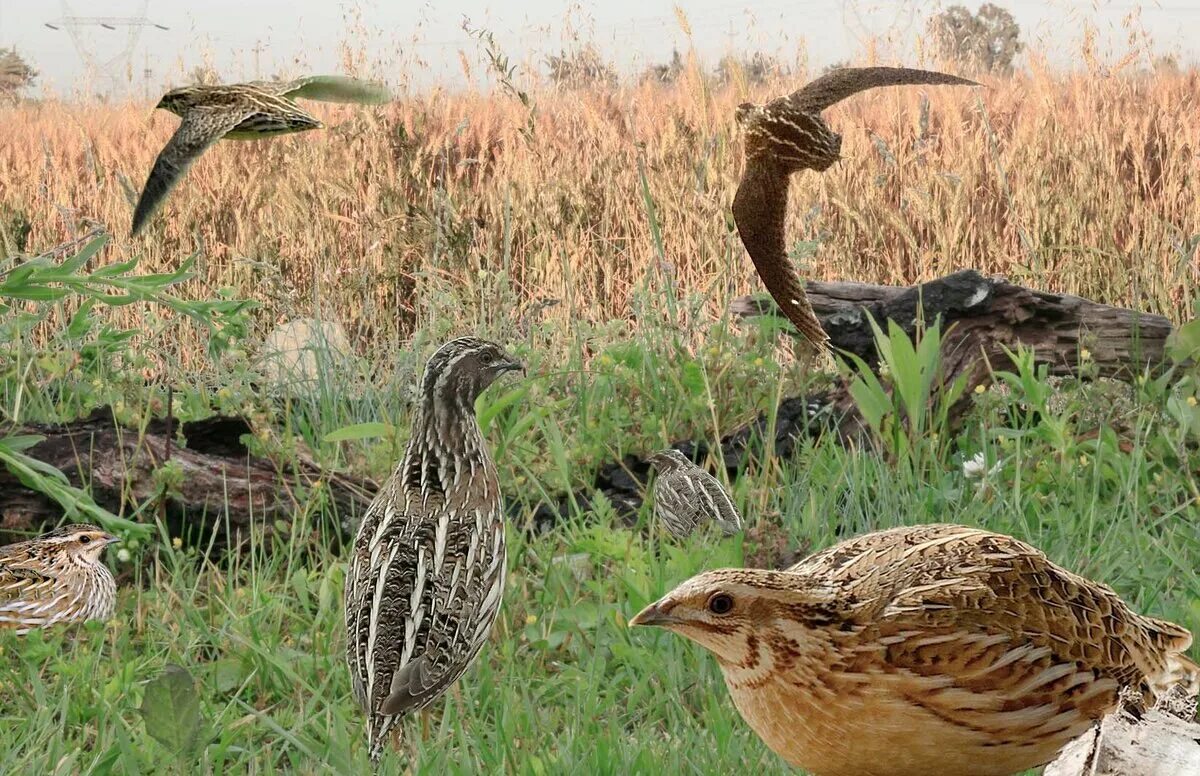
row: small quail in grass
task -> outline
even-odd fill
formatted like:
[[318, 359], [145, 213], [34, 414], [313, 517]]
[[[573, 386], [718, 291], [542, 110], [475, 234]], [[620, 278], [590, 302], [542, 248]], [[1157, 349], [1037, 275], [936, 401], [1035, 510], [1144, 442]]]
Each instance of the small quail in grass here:
[[1062, 747], [1116, 707], [1122, 694], [1134, 692], [1149, 702], [1178, 684], [1195, 696], [1200, 668], [1183, 654], [1193, 639], [1183, 627], [1135, 613], [1111, 588], [1066, 571], [1030, 545], [1001, 534], [956, 525], [923, 525], [875, 532], [839, 543], [783, 571], [724, 569], [696, 575], [631, 619], [630, 625], [661, 625], [715, 653], [736, 708], [766, 744], [790, 763], [819, 776], [1001, 776], [1033, 768], [1052, 760]]
[[717, 479], [676, 450], [668, 449], [651, 454], [647, 459], [657, 473], [653, 490], [655, 515], [671, 535], [679, 539], [688, 538], [701, 524], [713, 522], [728, 536], [742, 530], [742, 519], [736, 507]]
[[363, 516], [349, 559], [344, 599], [347, 655], [355, 696], [366, 713], [370, 756], [377, 763], [389, 737], [403, 717], [435, 701], [466, 671], [486, 641], [498, 613], [504, 588], [506, 552], [503, 512], [498, 476], [475, 415], [475, 399], [500, 375], [523, 367], [499, 345], [467, 336], [445, 344], [430, 358], [421, 380], [420, 394], [405, 455]]
[[34, 539], [0, 547], [0, 628], [14, 629], [19, 634], [61, 623], [72, 623], [95, 619], [108, 619], [114, 611], [116, 590], [114, 578], [101, 559], [105, 547], [119, 539], [93, 525], [75, 524], [62, 527]]
[[788, 258], [785, 229], [790, 174], [806, 169], [824, 171], [840, 158], [841, 136], [831, 130], [819, 113], [853, 94], [872, 88], [895, 85], [979, 85], [970, 80], [934, 71], [890, 67], [836, 69], [789, 95], [760, 106], [744, 103], [737, 108], [736, 119], [745, 134], [745, 168], [731, 208], [739, 235], [768, 291], [802, 336], [818, 348], [825, 348], [829, 340], [812, 308], [803, 282]]
[[339, 76], [312, 76], [285, 82], [256, 82], [226, 85], [198, 85], [174, 89], [163, 96], [156, 107], [167, 110], [181, 117], [182, 123], [157, 158], [135, 208], [130, 234], [136, 235], [189, 168], [209, 146], [221, 139], [256, 139], [320, 128], [323, 124], [293, 101], [299, 98], [325, 101], [376, 104], [389, 100], [388, 90], [378, 85]]

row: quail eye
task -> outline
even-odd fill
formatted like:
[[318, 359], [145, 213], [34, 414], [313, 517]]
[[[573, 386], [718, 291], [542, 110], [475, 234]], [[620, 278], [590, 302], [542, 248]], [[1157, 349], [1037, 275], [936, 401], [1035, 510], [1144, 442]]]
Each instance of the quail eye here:
[[733, 597], [725, 593], [717, 593], [710, 597], [707, 604], [709, 611], [720, 616], [729, 613], [734, 607]]
[[78, 541], [82, 544], [86, 544], [90, 543], [91, 539], [88, 535], [85, 535], [80, 536]]

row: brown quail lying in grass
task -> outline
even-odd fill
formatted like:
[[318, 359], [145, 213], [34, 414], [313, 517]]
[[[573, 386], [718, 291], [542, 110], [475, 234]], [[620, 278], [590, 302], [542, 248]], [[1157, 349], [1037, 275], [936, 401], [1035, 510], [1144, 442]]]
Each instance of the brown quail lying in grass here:
[[715, 477], [699, 467], [677, 450], [668, 449], [651, 454], [647, 459], [657, 472], [653, 489], [655, 515], [670, 534], [679, 539], [686, 538], [703, 524], [713, 522], [728, 536], [741, 531], [742, 521], [737, 508]]
[[355, 695], [366, 713], [371, 760], [378, 761], [389, 735], [404, 716], [424, 707], [445, 693], [470, 665], [488, 637], [499, 610], [504, 585], [506, 552], [502, 504], [497, 473], [475, 416], [475, 400], [499, 375], [522, 367], [497, 344], [469, 337], [456, 339], [441, 347], [426, 364], [410, 440], [403, 458], [364, 515], [349, 560], [344, 598], [348, 661]]
[[831, 130], [819, 114], [836, 103], [863, 90], [890, 85], [979, 85], [969, 80], [938, 72], [906, 68], [870, 67], [836, 69], [789, 95], [758, 106], [746, 102], [737, 108], [736, 119], [745, 135], [745, 168], [731, 208], [738, 232], [766, 288], [801, 335], [821, 349], [829, 341], [807, 298], [805, 285], [788, 258], [784, 230], [790, 174], [807, 169], [824, 171], [840, 158], [841, 136]]
[[1052, 761], [1059, 749], [1117, 706], [1120, 691], [1128, 687], [1148, 701], [1178, 683], [1196, 694], [1200, 668], [1184, 655], [1192, 636], [1179, 626], [1135, 613], [1109, 588], [1062, 569], [1034, 547], [1010, 537], [964, 526], [922, 525], [867, 534], [828, 548], [783, 571], [728, 569], [707, 572], [690, 579], [634, 617], [630, 625], [659, 625], [695, 641], [715, 654], [737, 709], [765, 743], [784, 759], [819, 776], [886, 774], [892, 776], [1013, 774]]
[[35, 539], [0, 547], [0, 628], [11, 628], [20, 633], [57, 624], [109, 618], [114, 611], [116, 586], [112, 575], [101, 559], [104, 549], [117, 538], [92, 525], [76, 524], [56, 529]]

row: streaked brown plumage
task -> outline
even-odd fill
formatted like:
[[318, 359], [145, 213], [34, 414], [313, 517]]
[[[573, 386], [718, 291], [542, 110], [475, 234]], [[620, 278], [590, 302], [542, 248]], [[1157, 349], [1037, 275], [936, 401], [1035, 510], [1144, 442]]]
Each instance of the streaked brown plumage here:
[[475, 416], [474, 401], [499, 375], [522, 367], [497, 344], [465, 336], [443, 345], [426, 364], [406, 453], [363, 517], [348, 565], [344, 600], [347, 655], [355, 696], [367, 714], [370, 757], [377, 762], [389, 735], [405, 715], [425, 707], [443, 694], [468, 668], [487, 639], [499, 610], [504, 585], [506, 553], [502, 504], [497, 473]]
[[34, 629], [65, 623], [110, 618], [115, 604], [115, 581], [101, 559], [105, 547], [118, 539], [93, 525], [75, 524], [62, 527], [34, 539], [0, 547], [0, 628], [11, 628], [22, 634]]
[[964, 526], [922, 525], [867, 534], [835, 545], [783, 571], [724, 569], [695, 576], [637, 615], [629, 624], [665, 626], [715, 653], [737, 709], [765, 743], [789, 762], [820, 776], [887, 774], [994, 775], [1015, 773], [1044, 763], [1116, 705], [1120, 689], [1128, 686], [1148, 700], [1179, 682], [1196, 693], [1200, 668], [1184, 656], [1192, 636], [1179, 626], [1135, 613], [1109, 588], [1060, 568], [1034, 547], [1010, 537]]
[[731, 207], [738, 232], [768, 291], [802, 336], [819, 348], [827, 347], [828, 339], [807, 298], [805, 286], [787, 256], [784, 227], [790, 174], [806, 169], [824, 171], [840, 158], [841, 136], [830, 129], [819, 113], [851, 95], [871, 88], [894, 85], [978, 84], [972, 81], [944, 73], [907, 68], [869, 67], [837, 69], [815, 80], [790, 95], [776, 99], [761, 107], [746, 102], [737, 108], [736, 118], [745, 135], [745, 169]]
[[336, 102], [381, 103], [389, 99], [388, 91], [380, 86], [339, 76], [313, 76], [286, 82], [254, 82], [242, 84], [189, 86], [172, 90], [163, 96], [156, 107], [167, 110], [181, 117], [182, 123], [157, 158], [136, 206], [130, 235], [136, 235], [193, 163], [211, 145], [221, 139], [256, 139], [320, 128], [323, 124], [293, 101], [300, 98]]
[[742, 529], [741, 517], [734, 504], [717, 479], [699, 467], [677, 450], [667, 449], [652, 454], [647, 459], [657, 472], [653, 489], [655, 514], [666, 529], [676, 538], [685, 539], [703, 523], [713, 522], [728, 536]]

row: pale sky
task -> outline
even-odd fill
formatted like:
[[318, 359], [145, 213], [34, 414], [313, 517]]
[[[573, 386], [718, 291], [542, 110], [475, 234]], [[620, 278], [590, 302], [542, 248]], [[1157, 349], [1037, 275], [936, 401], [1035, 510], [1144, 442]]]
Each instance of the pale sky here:
[[[0, 0], [0, 47], [15, 46], [41, 73], [39, 92], [65, 94], [109, 89], [111, 81], [90, 81], [70, 30], [43, 26], [65, 17], [144, 17], [168, 30], [144, 26], [130, 48], [130, 28], [77, 27], [76, 35], [94, 61], [119, 75], [121, 87], [136, 95], [183, 83], [192, 68], [209, 62], [226, 81], [285, 74], [342, 72], [342, 47], [365, 52], [373, 73], [397, 87], [462, 86], [469, 78], [479, 85], [488, 77], [480, 43], [463, 29], [464, 17], [475, 27], [489, 29], [514, 65], [539, 68], [545, 57], [579, 40], [592, 42], [624, 75], [669, 58], [674, 47], [686, 51], [690, 42], [673, 9], [678, 5], [687, 19], [696, 52], [711, 66], [726, 52], [768, 51], [789, 64], [806, 61], [816, 68], [861, 54], [865, 41], [877, 35], [892, 41], [883, 62], [913, 61], [913, 41], [929, 16], [951, 3], [877, 0], [583, 0], [577, 2], [464, 0], [441, 2], [413, 0], [210, 0], [201, 3], [178, 0]], [[1200, 0], [1094, 0], [997, 0], [1014, 14], [1030, 47], [1046, 52], [1054, 65], [1068, 65], [1078, 52], [1085, 21], [1096, 25], [1102, 57], [1114, 62], [1131, 51], [1177, 54], [1184, 63], [1200, 59]]]

